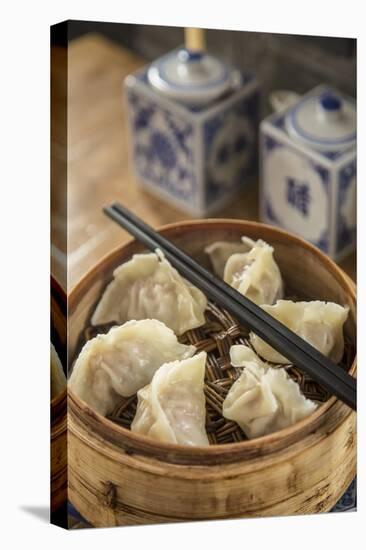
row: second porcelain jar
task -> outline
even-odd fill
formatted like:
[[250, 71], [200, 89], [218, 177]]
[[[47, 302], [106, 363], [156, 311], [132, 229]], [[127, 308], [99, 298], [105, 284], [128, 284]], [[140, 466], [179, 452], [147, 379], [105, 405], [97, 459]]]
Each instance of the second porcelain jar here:
[[260, 131], [261, 173], [261, 219], [267, 222], [298, 234], [310, 241], [332, 257], [339, 260], [354, 248], [356, 240], [356, 108], [354, 100], [323, 84], [302, 97], [276, 95], [277, 104], [285, 103], [284, 108], [262, 121]]

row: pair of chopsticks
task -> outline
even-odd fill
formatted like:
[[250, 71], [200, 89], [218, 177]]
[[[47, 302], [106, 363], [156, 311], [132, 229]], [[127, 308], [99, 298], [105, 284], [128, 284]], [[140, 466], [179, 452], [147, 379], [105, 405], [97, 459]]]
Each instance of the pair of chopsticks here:
[[163, 236], [157, 232], [126, 208], [117, 202], [112, 205], [104, 208], [104, 212], [150, 250], [161, 249], [168, 261], [188, 280], [199, 288], [212, 300], [233, 314], [237, 319], [292, 362], [305, 373], [318, 382], [332, 394], [336, 396], [356, 411], [356, 380], [308, 343], [271, 316], [258, 306], [229, 285], [204, 268], [184, 252]]

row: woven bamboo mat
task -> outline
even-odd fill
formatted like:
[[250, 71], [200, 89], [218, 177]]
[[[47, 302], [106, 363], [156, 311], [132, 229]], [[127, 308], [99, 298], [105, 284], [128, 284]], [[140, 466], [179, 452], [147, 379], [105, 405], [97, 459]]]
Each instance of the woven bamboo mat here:
[[[240, 325], [229, 313], [210, 302], [205, 314], [206, 323], [201, 327], [188, 331], [179, 338], [181, 343], [195, 345], [198, 351], [206, 351], [207, 355], [204, 390], [206, 401], [206, 430], [211, 444], [226, 444], [245, 440], [246, 436], [235, 422], [225, 419], [222, 415], [222, 404], [233, 383], [237, 380], [243, 369], [231, 366], [229, 353], [231, 345], [238, 344], [250, 345], [248, 329]], [[300, 386], [301, 390], [306, 397], [318, 402], [324, 402], [329, 398], [329, 394], [316, 382], [307, 375], [303, 373], [294, 365], [290, 363], [286, 365], [270, 363], [273, 368], [285, 368], [290, 377]], [[112, 413], [107, 418], [126, 428], [130, 427], [136, 412], [137, 396], [134, 395], [128, 398], [122, 398]], [[344, 355], [339, 367], [348, 370], [352, 363], [355, 351], [350, 342], [346, 341]], [[89, 327], [85, 330], [84, 339], [88, 340], [100, 333], [106, 333], [114, 325], [110, 323], [93, 327]]]

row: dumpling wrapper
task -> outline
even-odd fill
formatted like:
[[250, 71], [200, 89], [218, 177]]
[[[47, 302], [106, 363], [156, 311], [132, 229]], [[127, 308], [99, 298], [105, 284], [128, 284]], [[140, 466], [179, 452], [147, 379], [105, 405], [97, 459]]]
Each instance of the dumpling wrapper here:
[[205, 371], [206, 353], [202, 352], [191, 358], [166, 364], [160, 367], [155, 374], [150, 384], [138, 392], [138, 402], [136, 414], [131, 426], [131, 431], [145, 435], [159, 441], [194, 446], [205, 446], [209, 444], [205, 428], [206, 410], [204, 392], [203, 388]]
[[92, 408], [100, 414], [105, 415], [110, 414], [122, 397], [129, 397], [150, 382], [156, 370], [165, 363], [177, 359], [184, 359], [192, 356], [196, 350], [194, 346], [180, 344], [174, 332], [158, 320], [147, 319], [138, 321], [132, 320], [121, 326], [111, 328], [107, 334], [101, 334], [92, 339], [85, 344], [76, 361], [68, 383], [69, 388]]
[[[288, 300], [280, 300], [274, 305], [261, 305], [262, 309], [281, 322], [313, 346], [319, 351], [337, 363], [342, 359], [344, 348], [343, 326], [347, 318], [348, 314], [349, 308], [330, 302], [315, 301], [303, 302], [295, 302]], [[250, 340], [257, 353], [266, 360], [275, 363], [290, 363], [287, 359], [263, 340], [255, 334], [251, 332]]]
[[224, 277], [224, 272], [226, 263], [231, 255], [239, 253], [245, 253], [249, 252], [252, 247], [246, 240], [239, 242], [232, 242], [218, 241], [213, 243], [204, 248], [205, 253], [209, 255], [212, 266], [215, 274], [222, 278]]
[[[242, 237], [242, 243], [215, 243], [204, 250], [209, 254], [216, 273], [223, 277], [224, 281], [258, 305], [265, 304], [273, 304], [278, 299], [283, 297], [283, 284], [281, 274], [278, 266], [273, 256], [274, 251], [273, 247], [261, 240], [254, 241], [246, 237]], [[222, 266], [225, 259], [226, 259], [225, 265], [222, 274]], [[245, 246], [247, 251], [242, 251]]]
[[51, 377], [51, 398], [53, 398], [60, 394], [66, 387], [66, 377], [59, 357], [52, 343], [50, 345], [50, 355]]
[[272, 433], [293, 424], [311, 414], [318, 406], [303, 395], [298, 384], [291, 379], [283, 368], [273, 368], [261, 361], [251, 348], [244, 345], [231, 346], [230, 355], [233, 366], [245, 368], [238, 380], [231, 387], [223, 403], [223, 416], [236, 422], [250, 439]]
[[136, 320], [150, 318], [160, 320], [179, 336], [188, 330], [199, 327], [205, 323], [204, 312], [207, 306], [207, 300], [204, 294], [179, 274], [164, 257], [161, 251], [157, 249], [157, 253], [136, 254], [127, 262], [116, 268], [113, 274], [114, 278], [105, 290], [91, 320], [93, 326], [114, 321], [120, 324], [132, 319]]

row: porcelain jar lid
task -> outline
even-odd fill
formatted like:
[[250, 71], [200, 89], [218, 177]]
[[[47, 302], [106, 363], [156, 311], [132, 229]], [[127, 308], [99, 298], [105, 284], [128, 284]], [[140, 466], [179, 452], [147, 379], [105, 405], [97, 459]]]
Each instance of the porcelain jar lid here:
[[289, 134], [296, 139], [309, 146], [318, 150], [327, 151], [342, 150], [354, 146], [356, 141], [356, 134], [357, 120], [355, 103], [345, 98], [335, 91], [331, 89], [326, 89], [315, 95], [311, 95], [300, 100], [289, 112], [286, 117], [286, 127]]
[[241, 79], [240, 73], [213, 56], [202, 52], [181, 49], [172, 52], [152, 63], [147, 74], [150, 85], [163, 94], [170, 98], [186, 104], [199, 106], [207, 104], [221, 96], [231, 88], [237, 86]]

